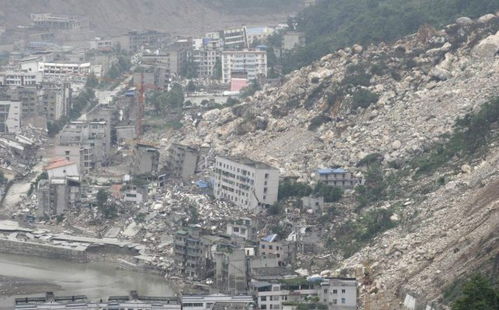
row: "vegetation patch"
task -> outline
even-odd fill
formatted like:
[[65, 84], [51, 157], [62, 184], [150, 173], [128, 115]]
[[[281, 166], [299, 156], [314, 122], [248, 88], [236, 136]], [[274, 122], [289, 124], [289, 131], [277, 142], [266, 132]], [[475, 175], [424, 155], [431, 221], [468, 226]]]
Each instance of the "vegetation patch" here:
[[471, 113], [456, 121], [453, 132], [447, 137], [445, 142], [437, 144], [427, 151], [413, 159], [410, 163], [411, 167], [417, 169], [417, 174], [432, 174], [438, 169], [446, 165], [455, 158], [466, 160], [470, 160], [479, 156], [483, 156], [487, 153], [489, 144], [492, 140], [497, 139], [497, 134], [493, 130], [499, 119], [499, 97], [491, 100], [483, 105], [477, 113]]

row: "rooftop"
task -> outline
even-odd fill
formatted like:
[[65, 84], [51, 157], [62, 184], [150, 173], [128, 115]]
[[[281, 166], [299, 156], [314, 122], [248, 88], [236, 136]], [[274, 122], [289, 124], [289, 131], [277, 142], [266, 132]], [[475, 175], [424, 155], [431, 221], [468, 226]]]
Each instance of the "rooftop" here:
[[323, 169], [318, 169], [317, 172], [322, 175], [325, 174], [343, 174], [348, 172], [345, 169], [341, 168], [325, 168]]
[[65, 159], [57, 159], [52, 161], [49, 164], [43, 168], [46, 170], [50, 170], [67, 166], [71, 165], [75, 165], [75, 163], [71, 161], [69, 161]]
[[269, 165], [265, 163], [257, 161], [247, 158], [243, 157], [229, 156], [220, 156], [216, 158], [219, 158], [229, 160], [240, 164], [252, 167], [258, 169], [270, 169], [277, 170], [276, 168]]

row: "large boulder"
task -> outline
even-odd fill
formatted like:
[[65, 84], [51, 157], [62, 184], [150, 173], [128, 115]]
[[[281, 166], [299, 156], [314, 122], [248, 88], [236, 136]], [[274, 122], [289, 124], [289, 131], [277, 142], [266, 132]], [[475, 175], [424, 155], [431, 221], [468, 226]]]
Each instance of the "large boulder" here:
[[473, 24], [473, 20], [471, 18], [467, 17], [461, 17], [456, 19], [456, 23], [461, 26], [464, 26]]
[[483, 40], [474, 48], [473, 53], [474, 56], [482, 58], [486, 57], [487, 58], [492, 58], [496, 56], [498, 54], [499, 50], [499, 31], [494, 35], [492, 35], [488, 37]]
[[441, 68], [435, 67], [430, 72], [430, 76], [434, 79], [440, 81], [444, 81], [450, 79], [452, 76], [452, 74], [447, 70]]
[[482, 16], [478, 19], [478, 23], [487, 23], [496, 17], [494, 14], [487, 14]]

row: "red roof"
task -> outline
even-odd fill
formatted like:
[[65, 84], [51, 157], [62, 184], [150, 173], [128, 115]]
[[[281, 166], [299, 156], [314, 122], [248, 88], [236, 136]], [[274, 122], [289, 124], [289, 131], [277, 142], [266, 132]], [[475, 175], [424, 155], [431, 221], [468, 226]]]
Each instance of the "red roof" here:
[[43, 168], [46, 170], [50, 170], [58, 168], [75, 164], [75, 162], [69, 161], [65, 159], [57, 159], [52, 161], [49, 164]]

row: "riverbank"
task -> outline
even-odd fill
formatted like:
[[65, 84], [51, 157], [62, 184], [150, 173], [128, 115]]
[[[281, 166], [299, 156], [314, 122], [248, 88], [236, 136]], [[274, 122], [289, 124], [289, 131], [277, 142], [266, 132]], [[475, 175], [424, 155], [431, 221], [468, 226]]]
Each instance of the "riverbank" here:
[[0, 296], [25, 295], [29, 295], [41, 293], [44, 293], [48, 291], [53, 291], [60, 290], [61, 286], [45, 281], [41, 281], [32, 279], [6, 276], [0, 275]]
[[116, 264], [104, 262], [80, 263], [57, 259], [51, 259], [29, 256], [4, 254], [0, 253], [0, 310], [13, 308], [14, 298], [44, 295], [48, 291], [52, 291], [61, 296], [84, 295], [93, 300], [115, 296], [127, 295], [130, 291], [135, 290], [144, 296], [169, 296], [173, 294], [170, 281], [161, 276], [146, 272], [138, 272], [125, 270]]

